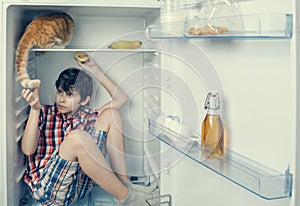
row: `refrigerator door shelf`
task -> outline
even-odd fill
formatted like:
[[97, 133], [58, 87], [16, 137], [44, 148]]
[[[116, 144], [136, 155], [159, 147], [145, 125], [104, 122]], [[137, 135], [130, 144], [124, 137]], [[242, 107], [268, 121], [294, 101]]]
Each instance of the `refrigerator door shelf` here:
[[[293, 14], [277, 13], [272, 13], [268, 14], [251, 14], [235, 16], [226, 16], [229, 23], [231, 18], [233, 22], [237, 18], [241, 19], [243, 28], [236, 28], [229, 26], [231, 25], [226, 26], [224, 22], [224, 17], [216, 17], [213, 19], [201, 19], [204, 25], [217, 26], [222, 27], [227, 26], [228, 31], [224, 33], [220, 34], [212, 35], [192, 35], [187, 32], [191, 28], [185, 25], [184, 32], [180, 34], [170, 31], [163, 31], [160, 25], [150, 25], [148, 28], [149, 35], [151, 39], [172, 38], [191, 38], [193, 39], [210, 38], [249, 39], [266, 39], [273, 38], [288, 39], [292, 38], [293, 30]], [[184, 23], [175, 21], [170, 23], [169, 28], [175, 28]]]
[[292, 175], [289, 171], [289, 169], [283, 174], [256, 162], [232, 151], [226, 150], [223, 158], [219, 159], [215, 158], [206, 158], [201, 155], [201, 151], [199, 141], [194, 141], [193, 144], [188, 144], [184, 147], [180, 147], [173, 142], [176, 139], [184, 138], [174, 131], [161, 125], [153, 120], [149, 119], [149, 132], [159, 140], [168, 145], [175, 152], [179, 152], [183, 154], [187, 157], [205, 167], [229, 180], [247, 190], [266, 200], [272, 200], [276, 199], [287, 198], [291, 196], [292, 188]]

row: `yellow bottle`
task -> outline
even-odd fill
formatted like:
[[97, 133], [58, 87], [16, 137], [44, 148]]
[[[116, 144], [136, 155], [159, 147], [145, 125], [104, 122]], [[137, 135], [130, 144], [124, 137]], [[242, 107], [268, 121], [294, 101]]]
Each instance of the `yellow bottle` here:
[[224, 130], [222, 121], [220, 117], [220, 105], [219, 94], [216, 92], [210, 92], [207, 96], [205, 103], [205, 109], [207, 109], [207, 113], [202, 123], [201, 138], [201, 152], [203, 157], [210, 158], [216, 157], [217, 158], [222, 158], [224, 154]]

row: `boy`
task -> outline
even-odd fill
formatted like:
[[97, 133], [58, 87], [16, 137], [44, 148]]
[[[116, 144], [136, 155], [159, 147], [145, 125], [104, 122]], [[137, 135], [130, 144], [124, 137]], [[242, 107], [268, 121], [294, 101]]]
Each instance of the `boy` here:
[[[79, 66], [94, 76], [107, 91], [113, 99], [97, 111], [85, 107], [90, 101], [93, 87], [92, 78], [84, 71], [74, 68], [64, 70], [59, 76], [55, 83], [57, 90], [55, 105], [41, 105], [38, 97], [39, 87], [35, 88], [33, 92], [27, 89], [22, 90], [22, 95], [29, 104], [31, 108], [21, 144], [22, 152], [28, 156], [28, 164], [24, 179], [34, 199], [38, 200], [42, 205], [69, 205], [77, 199], [83, 198], [90, 190], [94, 181], [115, 197], [116, 205], [130, 205], [139, 206], [146, 205], [145, 200], [156, 187], [156, 182], [149, 188], [131, 184], [126, 173], [126, 168], [124, 152], [124, 145], [122, 120], [118, 111], [127, 100], [125, 93], [110, 79], [105, 75], [91, 57], [85, 63], [78, 62]], [[104, 157], [107, 151], [111, 167], [107, 163]]]

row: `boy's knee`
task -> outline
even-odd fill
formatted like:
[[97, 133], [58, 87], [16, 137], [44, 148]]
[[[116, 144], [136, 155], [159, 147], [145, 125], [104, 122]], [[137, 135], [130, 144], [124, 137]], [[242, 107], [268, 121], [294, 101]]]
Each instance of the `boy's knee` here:
[[88, 135], [84, 130], [76, 129], [74, 130], [72, 130], [67, 136], [67, 138], [72, 138], [70, 137], [75, 138], [79, 138], [83, 136]]
[[108, 127], [113, 124], [114, 125], [118, 125], [122, 124], [122, 120], [121, 115], [118, 109], [109, 108], [104, 110], [103, 110], [97, 119], [97, 122], [98, 120], [100, 127], [101, 125], [104, 126], [106, 124], [110, 124], [106, 126]]
[[77, 130], [73, 130], [66, 136], [64, 140], [61, 144], [59, 148], [59, 156], [64, 159], [71, 161], [75, 161], [77, 159], [78, 155], [82, 150], [83, 146], [82, 144], [82, 140], [81, 140], [85, 134], [83, 132], [85, 131]]
[[90, 134], [85, 131], [81, 130], [72, 130], [64, 140], [60, 146], [59, 153], [60, 157], [67, 160], [72, 161], [76, 161], [81, 157], [87, 154], [91, 156], [97, 147], [93, 138]]
[[82, 130], [74, 130], [70, 132], [66, 138], [65, 138], [60, 147], [61, 149], [59, 150], [73, 150], [75, 152], [81, 150], [79, 149], [83, 147], [83, 141], [85, 137], [87, 140], [87, 136], [89, 136], [89, 134]]
[[120, 114], [119, 110], [112, 108], [108, 108], [104, 110], [103, 110], [100, 115], [99, 117], [101, 117], [99, 118], [103, 117], [110, 119], [113, 119], [120, 118]]

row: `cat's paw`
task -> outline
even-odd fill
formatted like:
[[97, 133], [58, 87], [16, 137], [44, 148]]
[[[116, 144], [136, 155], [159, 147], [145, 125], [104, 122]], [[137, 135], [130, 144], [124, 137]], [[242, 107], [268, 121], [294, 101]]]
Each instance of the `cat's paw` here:
[[65, 49], [65, 45], [55, 45], [51, 48], [58, 49]]
[[33, 80], [30, 80], [27, 85], [28, 88], [32, 88], [39, 87], [41, 83], [41, 81], [37, 79]]

